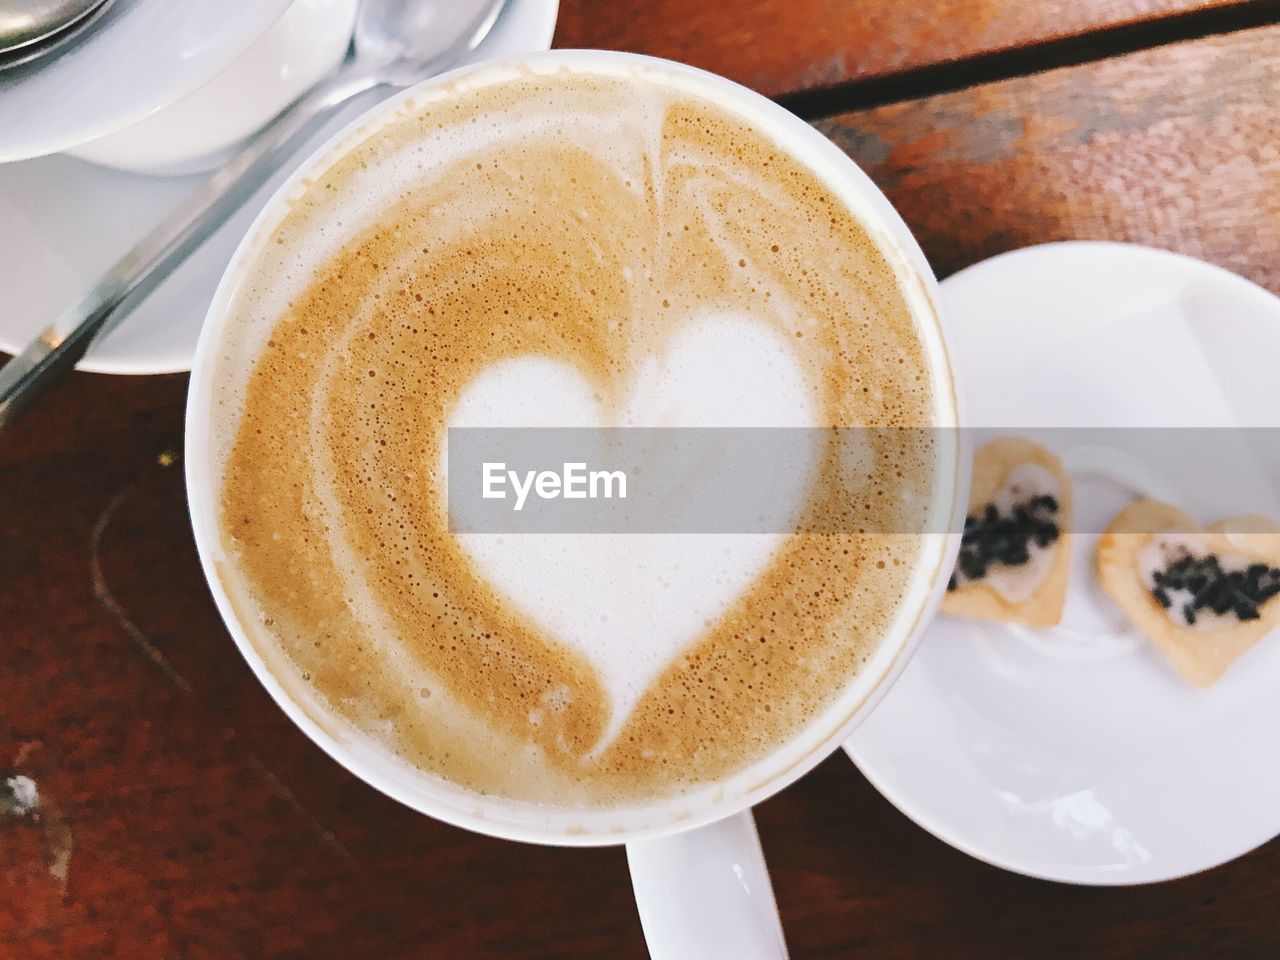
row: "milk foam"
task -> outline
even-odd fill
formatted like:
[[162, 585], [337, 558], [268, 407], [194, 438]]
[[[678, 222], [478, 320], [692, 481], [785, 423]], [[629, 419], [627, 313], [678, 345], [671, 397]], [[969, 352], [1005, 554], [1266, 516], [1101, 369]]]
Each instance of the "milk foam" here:
[[[462, 534], [458, 538], [484, 577], [538, 624], [583, 655], [598, 672], [611, 702], [608, 726], [591, 752], [598, 755], [620, 732], [634, 707], [657, 677], [715, 621], [723, 616], [766, 567], [785, 538], [776, 534]], [[611, 418], [598, 395], [574, 369], [533, 356], [511, 359], [490, 367], [465, 388], [449, 421], [449, 427], [807, 427], [816, 425], [812, 393], [790, 345], [778, 333], [746, 316], [711, 315], [694, 318], [680, 326], [663, 353], [640, 364], [628, 395]], [[791, 481], [780, 493], [798, 509], [819, 456], [813, 448], [808, 461], [778, 465]], [[645, 472], [664, 471], [661, 460], [644, 463]], [[437, 496], [446, 495], [447, 458]]]
[[[647, 802], [739, 771], [793, 736], [844, 691], [895, 615], [921, 545], [918, 536], [879, 534], [506, 538], [448, 534], [444, 500], [447, 425], [791, 426], [931, 424], [934, 398], [920, 339], [893, 270], [847, 209], [779, 145], [718, 107], [660, 84], [591, 76], [541, 77], [503, 69], [410, 104], [298, 195], [284, 220], [268, 233], [235, 294], [217, 367], [212, 448], [231, 575], [258, 615], [253, 642], [278, 648], [334, 714], [424, 769], [472, 790], [535, 803], [571, 806]], [[794, 466], [797, 511], [840, 513], [849, 529], [907, 529], [883, 518], [893, 504], [927, 502], [935, 481], [935, 454], [905, 430], [902, 447], [874, 450], [853, 486], [820, 488], [812, 479], [833, 473], [829, 450]]]

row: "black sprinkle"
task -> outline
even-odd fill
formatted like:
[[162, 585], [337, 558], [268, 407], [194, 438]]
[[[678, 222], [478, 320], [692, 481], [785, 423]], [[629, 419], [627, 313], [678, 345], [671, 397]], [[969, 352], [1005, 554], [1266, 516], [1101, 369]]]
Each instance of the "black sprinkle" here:
[[[1018, 566], [1030, 561], [1030, 544], [1044, 548], [1060, 539], [1060, 531], [1057, 522], [1059, 504], [1055, 497], [1041, 494], [1017, 505], [1009, 515], [1001, 515], [995, 504], [988, 504], [979, 515], [970, 515], [965, 518], [960, 551], [957, 561], [958, 573], [967, 580], [981, 580], [993, 565]], [[948, 583], [948, 590], [955, 590], [959, 585], [959, 577], [954, 572]]]
[[1168, 591], [1185, 591], [1192, 596], [1180, 609], [1187, 625], [1195, 625], [1199, 611], [1207, 610], [1219, 616], [1233, 614], [1240, 622], [1260, 619], [1259, 607], [1280, 592], [1280, 569], [1256, 562], [1244, 569], [1225, 571], [1215, 555], [1196, 557], [1184, 553], [1171, 562], [1166, 569], [1153, 573], [1151, 592], [1154, 599], [1165, 609], [1172, 607]]

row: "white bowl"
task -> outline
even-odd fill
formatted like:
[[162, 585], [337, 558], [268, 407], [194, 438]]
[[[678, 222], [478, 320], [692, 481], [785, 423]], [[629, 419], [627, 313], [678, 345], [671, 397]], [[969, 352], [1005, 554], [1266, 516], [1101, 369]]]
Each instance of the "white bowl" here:
[[0, 162], [25, 160], [56, 153], [117, 131], [171, 105], [215, 77], [281, 18], [291, 0], [121, 0], [113, 3], [91, 31], [58, 56], [0, 74]]
[[188, 173], [217, 166], [229, 151], [332, 70], [346, 56], [359, 0], [294, 0], [280, 18], [219, 74], [181, 99], [124, 128], [65, 151], [72, 156], [100, 164], [146, 173]]

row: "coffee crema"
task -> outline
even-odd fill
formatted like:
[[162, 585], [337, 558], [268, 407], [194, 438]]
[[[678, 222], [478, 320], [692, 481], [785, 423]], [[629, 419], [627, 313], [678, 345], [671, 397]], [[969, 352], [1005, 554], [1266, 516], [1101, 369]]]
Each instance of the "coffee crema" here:
[[[808, 519], [839, 512], [849, 533], [781, 534], [745, 562], [728, 534], [690, 578], [680, 549], [637, 541], [562, 595], [521, 596], [520, 573], [496, 586], [483, 559], [502, 539], [471, 543], [449, 532], [442, 469], [446, 434], [464, 399], [500, 370], [570, 401], [586, 389], [601, 421], [668, 426], [683, 407], [636, 394], [686, 388], [702, 363], [716, 389], [778, 391], [751, 426], [931, 426], [936, 408], [925, 348], [891, 264], [831, 189], [767, 135], [717, 104], [650, 79], [514, 71], [495, 80], [442, 89], [402, 109], [305, 187], [246, 268], [232, 298], [217, 360], [212, 421], [223, 559], [218, 572], [252, 642], [283, 681], [323, 705], [326, 725], [376, 739], [410, 764], [480, 794], [563, 808], [649, 804], [735, 775], [796, 736], [846, 690], [899, 611], [924, 539], [894, 513], [931, 498], [940, 466], [927, 431], [907, 431], [853, 475], [833, 449], [818, 453], [818, 477], [802, 507]], [[699, 608], [699, 590], [722, 582], [719, 604]], [[590, 607], [591, 618], [559, 620], [557, 608]], [[531, 410], [529, 423], [561, 423], [553, 409]], [[621, 597], [613, 623], [593, 597]], [[468, 404], [468, 423], [483, 422], [485, 405]], [[671, 373], [673, 343], [683, 344], [680, 373]], [[607, 662], [613, 637], [627, 665]], [[717, 555], [742, 581], [719, 576]]]

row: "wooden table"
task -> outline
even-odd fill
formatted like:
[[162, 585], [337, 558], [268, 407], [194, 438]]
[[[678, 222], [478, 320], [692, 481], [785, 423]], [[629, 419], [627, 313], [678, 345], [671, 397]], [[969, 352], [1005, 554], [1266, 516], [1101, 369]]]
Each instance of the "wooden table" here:
[[[17, 815], [0, 797], [0, 958], [644, 957], [622, 851], [546, 849], [485, 839], [408, 812], [352, 778], [297, 733], [252, 677], [222, 628], [198, 570], [180, 476], [185, 376], [138, 379], [76, 375], [0, 441], [0, 780], [20, 773], [39, 784], [42, 818]], [[657, 0], [644, 4], [564, 0], [558, 45], [634, 49], [689, 61], [754, 86], [810, 118], [865, 167], [905, 215], [941, 276], [1003, 250], [1066, 237], [1139, 241], [1202, 256], [1280, 292], [1280, 4], [1181, 0]], [[837, 756], [757, 811], [794, 957], [1267, 956], [1280, 955], [1280, 846], [1274, 842], [1222, 868], [1174, 883], [1139, 889], [1081, 889], [1022, 879], [966, 857], [924, 833], [883, 800], [844, 758]]]

